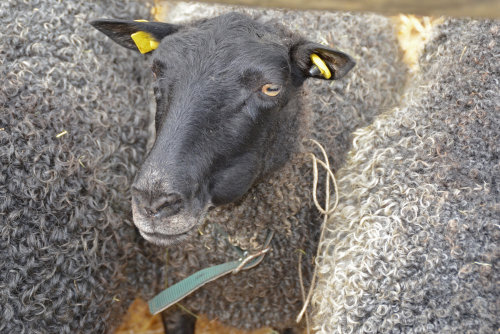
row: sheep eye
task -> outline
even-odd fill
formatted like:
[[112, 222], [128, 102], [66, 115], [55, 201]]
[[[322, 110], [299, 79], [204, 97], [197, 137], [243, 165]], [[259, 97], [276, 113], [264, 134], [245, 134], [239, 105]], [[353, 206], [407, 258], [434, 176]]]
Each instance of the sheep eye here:
[[272, 84], [266, 84], [262, 86], [261, 91], [265, 94], [272, 97], [276, 96], [280, 93], [281, 89], [281, 87], [280, 85]]

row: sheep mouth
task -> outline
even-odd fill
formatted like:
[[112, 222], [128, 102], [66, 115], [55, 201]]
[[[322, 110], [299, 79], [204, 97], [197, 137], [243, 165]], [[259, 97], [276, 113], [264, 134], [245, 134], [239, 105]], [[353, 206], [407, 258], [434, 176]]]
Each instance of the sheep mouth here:
[[207, 210], [205, 209], [196, 214], [191, 214], [187, 212], [181, 212], [173, 216], [165, 218], [158, 218], [145, 215], [138, 204], [133, 201], [132, 203], [133, 221], [142, 237], [149, 242], [150, 242], [159, 246], [171, 246], [180, 244], [194, 235], [197, 230], [197, 228], [204, 219]]
[[144, 237], [144, 239], [156, 245], [165, 247], [166, 246], [171, 246], [179, 244], [187, 240], [196, 228], [194, 226], [192, 229], [186, 232], [180, 234], [172, 235], [155, 232], [154, 233], [150, 233], [139, 230], [140, 234]]

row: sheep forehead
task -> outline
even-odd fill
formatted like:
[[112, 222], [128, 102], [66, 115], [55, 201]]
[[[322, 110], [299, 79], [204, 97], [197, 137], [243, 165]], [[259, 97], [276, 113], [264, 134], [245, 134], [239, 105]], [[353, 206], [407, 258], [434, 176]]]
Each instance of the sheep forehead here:
[[282, 67], [284, 62], [288, 62], [289, 37], [283, 36], [283, 31], [275, 28], [271, 25], [264, 25], [259, 23], [247, 16], [235, 13], [225, 15], [183, 27], [178, 33], [165, 37], [155, 55], [155, 60], [165, 64], [171, 63], [172, 65], [179, 66], [185, 62], [193, 66], [202, 63], [211, 63], [215, 68], [239, 61], [254, 63], [260, 63], [270, 66], [274, 65]]
[[250, 36], [258, 36], [261, 38], [272, 39], [273, 34], [275, 36], [274, 40], [277, 41], [277, 30], [272, 27], [272, 25], [260, 23], [248, 16], [238, 13], [231, 13], [195, 23], [192, 26], [204, 31], [210, 32], [218, 37], [223, 36], [227, 36], [231, 38], [245, 35]]

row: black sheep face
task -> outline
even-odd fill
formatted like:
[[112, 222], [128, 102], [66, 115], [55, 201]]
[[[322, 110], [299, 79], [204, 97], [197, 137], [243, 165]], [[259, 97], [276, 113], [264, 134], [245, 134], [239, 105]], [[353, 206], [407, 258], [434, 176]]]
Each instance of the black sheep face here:
[[[290, 136], [293, 118], [297, 112], [297, 93], [305, 79], [312, 77], [323, 79], [337, 79], [345, 75], [355, 64], [346, 54], [295, 36], [279, 27], [261, 24], [242, 14], [232, 13], [184, 26], [155, 22], [143, 22], [116, 20], [96, 20], [91, 24], [123, 46], [146, 53], [155, 49], [152, 55], [152, 70], [155, 77], [156, 115], [156, 139], [153, 147], [138, 173], [132, 188], [134, 222], [145, 239], [160, 245], [172, 245], [188, 238], [210, 208], [234, 202], [243, 196], [257, 180], [279, 167], [286, 161], [290, 148], [284, 147], [280, 136]], [[311, 59], [312, 54], [318, 55], [319, 62]]]

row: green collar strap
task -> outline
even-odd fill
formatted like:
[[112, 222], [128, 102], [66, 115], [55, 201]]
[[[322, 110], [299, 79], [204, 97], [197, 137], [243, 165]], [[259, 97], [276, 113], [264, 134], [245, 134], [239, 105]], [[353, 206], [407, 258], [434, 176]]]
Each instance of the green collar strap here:
[[230, 273], [236, 274], [241, 271], [250, 269], [261, 263], [264, 258], [266, 253], [270, 250], [270, 243], [274, 233], [271, 231], [267, 234], [265, 242], [261, 250], [252, 254], [244, 253], [242, 257], [237, 260], [232, 261], [206, 268], [201, 270], [164, 290], [149, 301], [150, 314], [156, 314], [166, 309], [180, 301], [206, 284]]

